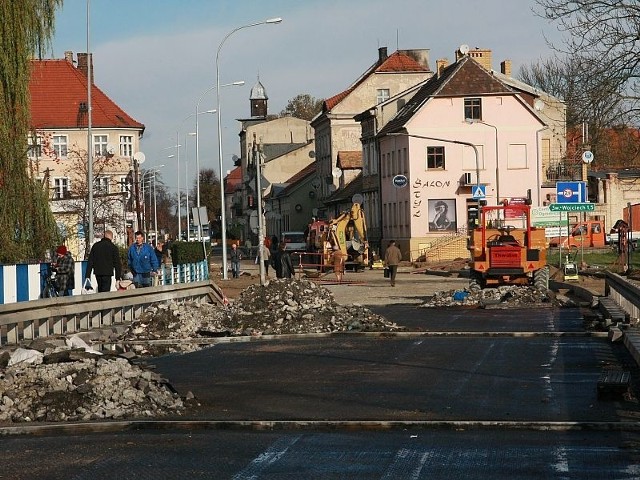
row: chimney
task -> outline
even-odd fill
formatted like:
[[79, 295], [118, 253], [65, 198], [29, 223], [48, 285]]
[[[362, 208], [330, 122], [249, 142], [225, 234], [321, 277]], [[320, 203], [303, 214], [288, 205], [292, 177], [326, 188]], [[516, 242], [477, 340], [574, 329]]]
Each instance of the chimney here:
[[441, 59], [436, 60], [436, 73], [438, 78], [440, 77], [443, 71], [448, 65], [448, 60], [445, 58]]
[[492, 69], [492, 50], [488, 49], [481, 49], [477, 47], [468, 53], [468, 55], [479, 63], [483, 67], [490, 72]]
[[387, 51], [387, 47], [380, 47], [378, 48], [379, 56], [379, 63], [381, 63], [385, 61], [388, 57]]
[[503, 60], [500, 65], [501, 73], [509, 77], [511, 77], [512, 66], [512, 62], [509, 60]]
[[87, 78], [88, 74], [88, 63], [87, 58], [88, 56], [91, 68], [91, 78], [90, 80], [93, 85], [94, 83], [94, 72], [92, 58], [92, 54], [87, 55], [87, 53], [77, 53], [77, 67]]
[[65, 51], [64, 54], [65, 60], [71, 64], [73, 64], [73, 52], [71, 51]]

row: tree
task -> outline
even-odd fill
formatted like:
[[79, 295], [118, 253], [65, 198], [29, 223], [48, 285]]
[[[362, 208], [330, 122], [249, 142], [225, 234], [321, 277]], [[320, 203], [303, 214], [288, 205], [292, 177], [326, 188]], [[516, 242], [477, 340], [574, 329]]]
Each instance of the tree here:
[[280, 117], [291, 116], [310, 121], [322, 110], [323, 99], [317, 99], [308, 94], [299, 94], [289, 100], [285, 109], [280, 112]]
[[56, 8], [62, 5], [63, 0], [14, 0], [0, 2], [0, 16], [3, 20], [3, 26], [0, 30], [0, 246], [0, 262], [14, 262], [45, 257], [43, 253], [57, 242], [57, 229], [48, 202], [48, 191], [29, 173], [27, 153], [27, 141], [30, 123], [29, 84], [30, 78], [30, 61], [36, 53], [41, 58], [53, 35]]
[[570, 57], [575, 57], [581, 66], [581, 71], [596, 81], [590, 82], [586, 78], [582, 85], [585, 89], [586, 97], [597, 97], [597, 91], [605, 84], [607, 92], [617, 92], [623, 100], [621, 104], [621, 113], [634, 119], [636, 124], [639, 116], [640, 85], [638, 81], [640, 77], [640, 9], [637, 1], [587, 0], [535, 0], [542, 9], [541, 16], [557, 24], [559, 29], [567, 34], [562, 46], [554, 46], [555, 49]]

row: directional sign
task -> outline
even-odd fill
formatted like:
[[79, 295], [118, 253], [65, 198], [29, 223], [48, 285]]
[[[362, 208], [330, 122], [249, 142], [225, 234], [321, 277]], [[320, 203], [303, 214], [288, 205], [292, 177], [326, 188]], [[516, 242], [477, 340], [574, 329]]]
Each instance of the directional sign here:
[[550, 211], [555, 212], [591, 212], [595, 211], [595, 204], [591, 203], [554, 203], [549, 205]]
[[484, 199], [486, 196], [486, 186], [484, 185], [477, 185], [472, 188], [472, 198], [475, 199]]
[[580, 203], [588, 201], [586, 182], [557, 182], [556, 187], [557, 203]]

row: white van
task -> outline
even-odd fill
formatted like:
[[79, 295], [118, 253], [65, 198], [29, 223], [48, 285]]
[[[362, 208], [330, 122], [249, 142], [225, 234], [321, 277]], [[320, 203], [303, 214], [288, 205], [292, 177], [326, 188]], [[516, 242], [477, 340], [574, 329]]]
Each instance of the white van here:
[[305, 237], [304, 232], [300, 231], [290, 231], [288, 232], [283, 232], [281, 236], [281, 240], [286, 244], [286, 250], [290, 252], [295, 251], [306, 251], [306, 241]]

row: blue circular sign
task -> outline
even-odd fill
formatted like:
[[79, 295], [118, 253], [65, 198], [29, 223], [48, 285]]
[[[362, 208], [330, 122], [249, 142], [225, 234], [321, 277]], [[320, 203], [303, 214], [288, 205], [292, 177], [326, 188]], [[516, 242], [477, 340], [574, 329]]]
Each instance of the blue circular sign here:
[[400, 188], [404, 187], [408, 184], [408, 180], [406, 176], [404, 175], [397, 175], [393, 177], [393, 183], [395, 187]]

